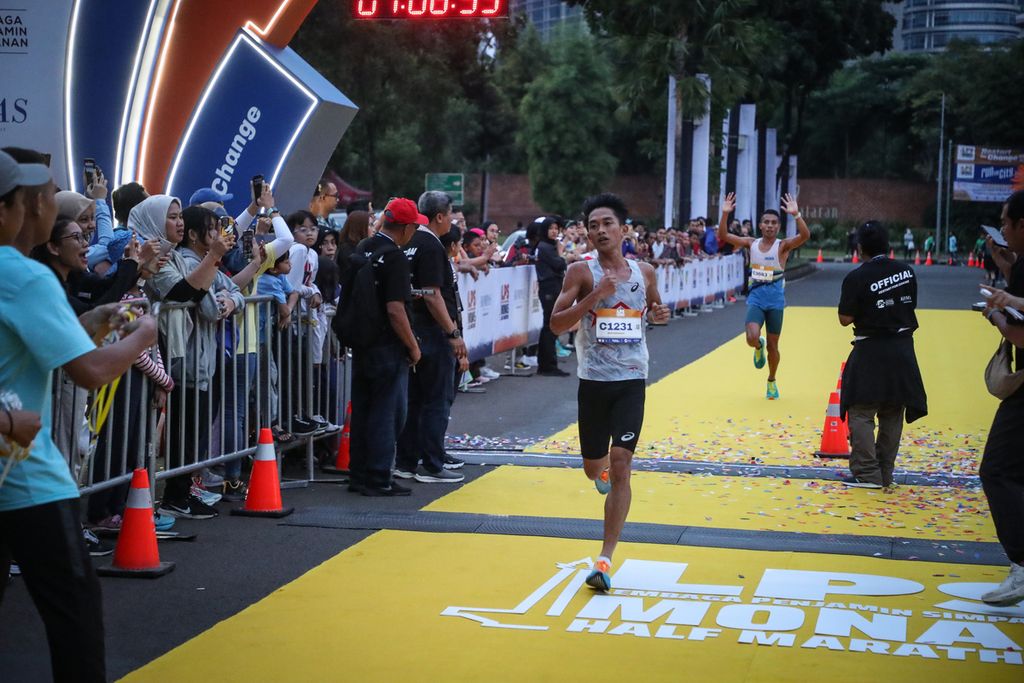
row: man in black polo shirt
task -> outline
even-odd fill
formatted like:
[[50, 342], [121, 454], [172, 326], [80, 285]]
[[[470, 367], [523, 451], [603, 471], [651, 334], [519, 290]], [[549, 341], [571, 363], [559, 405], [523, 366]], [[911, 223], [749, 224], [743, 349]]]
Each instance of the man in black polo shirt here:
[[458, 296], [447, 251], [440, 239], [452, 229], [452, 199], [444, 192], [428, 191], [419, 198], [418, 209], [430, 222], [419, 228], [406, 247], [415, 297], [412, 308], [412, 324], [422, 352], [422, 359], [409, 378], [408, 417], [398, 444], [395, 476], [424, 483], [455, 483], [463, 480], [464, 476], [444, 468], [445, 459], [444, 440], [455, 390], [453, 379], [457, 361], [466, 357], [466, 347], [460, 333]]
[[356, 246], [353, 257], [362, 256], [375, 264], [378, 302], [386, 321], [375, 343], [367, 348], [352, 348], [353, 362], [350, 435], [350, 491], [369, 496], [404, 496], [412, 493], [409, 489], [392, 481], [391, 469], [394, 462], [397, 440], [406, 420], [409, 367], [415, 368], [420, 359], [420, 350], [408, 319], [407, 304], [410, 297], [409, 265], [401, 248], [406, 245], [424, 218], [410, 199], [393, 199], [387, 204], [380, 228], [373, 236], [363, 240]]
[[[887, 232], [879, 223], [872, 221], [862, 225], [856, 232], [857, 245], [864, 263], [845, 277], [838, 309], [840, 323], [844, 326], [854, 324], [854, 343], [842, 376], [841, 415], [848, 415], [851, 438], [850, 468], [852, 476], [842, 481], [847, 486], [876, 489], [893, 486], [892, 475], [900, 441], [905, 413], [907, 422], [912, 422], [927, 414], [926, 396], [914, 350], [913, 333], [918, 327], [915, 311], [917, 299], [917, 283], [914, 271], [909, 267], [886, 257], [889, 247]], [[875, 418], [879, 425], [875, 438]]]

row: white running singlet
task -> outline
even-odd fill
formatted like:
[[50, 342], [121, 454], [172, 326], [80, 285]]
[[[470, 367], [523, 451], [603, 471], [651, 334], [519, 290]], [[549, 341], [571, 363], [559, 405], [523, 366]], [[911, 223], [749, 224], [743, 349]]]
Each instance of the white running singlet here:
[[[618, 284], [614, 295], [604, 299], [582, 319], [575, 341], [578, 355], [578, 377], [585, 380], [604, 381], [647, 379], [649, 355], [646, 343], [646, 316], [647, 309], [646, 284], [639, 264], [634, 261], [627, 261], [631, 271], [629, 280]], [[593, 287], [597, 287], [604, 274], [598, 259], [586, 261], [593, 278]]]

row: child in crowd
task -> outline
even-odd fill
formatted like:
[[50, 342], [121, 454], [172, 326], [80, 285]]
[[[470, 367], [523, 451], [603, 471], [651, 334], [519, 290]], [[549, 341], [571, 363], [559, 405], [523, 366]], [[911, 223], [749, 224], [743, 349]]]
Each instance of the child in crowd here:
[[[290, 253], [286, 251], [275, 260], [274, 266], [266, 271], [259, 279], [256, 292], [258, 296], [271, 296], [276, 304], [277, 316], [277, 329], [286, 331], [291, 322], [291, 315], [298, 301], [299, 293], [292, 288], [287, 276], [291, 271]], [[260, 356], [266, 366], [260, 374], [267, 382], [266, 391], [270, 398], [270, 424], [280, 442], [289, 442], [293, 439], [280, 430], [278, 413], [279, 397], [278, 370], [274, 358], [276, 353], [272, 352]], [[260, 309], [259, 338], [261, 345], [269, 343], [268, 327], [269, 305], [263, 304]]]

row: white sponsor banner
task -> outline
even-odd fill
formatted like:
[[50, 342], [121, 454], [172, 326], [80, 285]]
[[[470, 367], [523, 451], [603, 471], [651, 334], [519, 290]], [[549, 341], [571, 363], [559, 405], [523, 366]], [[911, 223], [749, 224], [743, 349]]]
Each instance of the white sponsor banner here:
[[[463, 330], [471, 362], [537, 342], [542, 327], [543, 315], [535, 272], [531, 265], [509, 268], [495, 268], [475, 279], [465, 273], [459, 274], [459, 287], [463, 302]], [[674, 308], [681, 308], [707, 301], [742, 287], [744, 270], [742, 256], [734, 254], [696, 261], [678, 266], [658, 266], [655, 271], [662, 302]]]
[[50, 0], [46, 2], [17, 3], [16, 8], [0, 9], [0, 73], [4, 74], [0, 82], [0, 136], [4, 145], [35, 149], [51, 155], [51, 167], [59, 186], [67, 187], [63, 120], [64, 110], [63, 86], [65, 69], [65, 50], [72, 4], [71, 0]]

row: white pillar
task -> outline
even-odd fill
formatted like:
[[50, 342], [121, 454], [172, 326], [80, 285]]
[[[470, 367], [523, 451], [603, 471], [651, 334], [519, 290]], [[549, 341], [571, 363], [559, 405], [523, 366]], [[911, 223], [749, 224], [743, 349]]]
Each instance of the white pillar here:
[[739, 136], [739, 151], [737, 157], [736, 190], [736, 218], [740, 220], [749, 219], [756, 222], [758, 210], [756, 206], [757, 156], [756, 104], [741, 104], [740, 109], [740, 116], [738, 132]]
[[677, 105], [676, 100], [676, 78], [670, 75], [668, 85], [668, 105], [665, 174], [664, 209], [663, 226], [668, 227], [674, 225], [675, 201], [674, 195], [677, 139], [676, 132]]
[[780, 161], [777, 155], [777, 131], [773, 128], [767, 128], [765, 136], [765, 166], [762, 177], [764, 197], [764, 206], [758, 207], [756, 211], [762, 211], [767, 208], [778, 209], [780, 205], [779, 186], [777, 178], [777, 173]]
[[705, 100], [701, 116], [694, 120], [692, 144], [691, 167], [690, 205], [690, 219], [708, 215], [709, 164], [711, 127], [710, 104], [711, 78], [705, 74], [698, 74], [697, 78], [703, 82], [709, 95]]

